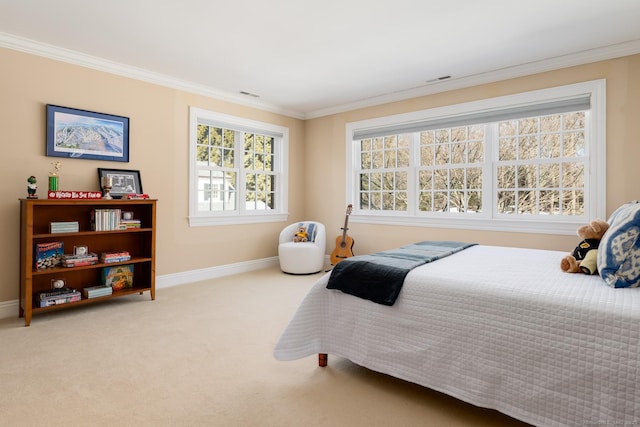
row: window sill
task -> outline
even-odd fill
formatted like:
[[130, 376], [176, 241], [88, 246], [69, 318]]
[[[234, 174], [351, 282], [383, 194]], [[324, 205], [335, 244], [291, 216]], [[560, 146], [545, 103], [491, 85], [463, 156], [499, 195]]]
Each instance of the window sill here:
[[513, 232], [540, 234], [571, 235], [575, 235], [578, 227], [589, 221], [583, 218], [578, 219], [560, 218], [556, 221], [516, 220], [507, 219], [465, 218], [404, 217], [396, 216], [352, 214], [349, 219], [353, 223], [361, 223], [387, 225], [394, 225], [473, 230], [488, 231]]

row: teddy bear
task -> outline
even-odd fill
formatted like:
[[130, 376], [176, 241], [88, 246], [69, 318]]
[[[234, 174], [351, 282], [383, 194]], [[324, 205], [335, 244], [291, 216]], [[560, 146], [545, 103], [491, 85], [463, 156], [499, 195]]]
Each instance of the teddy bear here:
[[582, 226], [577, 229], [577, 235], [583, 239], [577, 246], [572, 253], [566, 256], [562, 259], [560, 264], [562, 271], [573, 273], [582, 272], [586, 274], [595, 274], [597, 269], [597, 251], [600, 241], [609, 227], [608, 222], [597, 219], [588, 224]]
[[293, 241], [294, 242], [307, 242], [308, 240], [308, 234], [305, 226], [299, 226], [294, 236]]

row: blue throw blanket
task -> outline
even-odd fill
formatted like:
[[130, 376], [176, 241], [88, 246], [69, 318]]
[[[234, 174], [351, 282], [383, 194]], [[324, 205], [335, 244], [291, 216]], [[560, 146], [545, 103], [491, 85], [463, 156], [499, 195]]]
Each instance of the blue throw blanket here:
[[333, 269], [326, 287], [330, 289], [336, 289], [351, 295], [370, 300], [377, 303], [390, 306], [394, 304], [401, 290], [406, 276], [410, 270], [420, 265], [440, 259], [474, 245], [476, 243], [469, 243], [446, 241], [425, 241], [395, 249], [371, 254], [352, 257], [342, 260]]

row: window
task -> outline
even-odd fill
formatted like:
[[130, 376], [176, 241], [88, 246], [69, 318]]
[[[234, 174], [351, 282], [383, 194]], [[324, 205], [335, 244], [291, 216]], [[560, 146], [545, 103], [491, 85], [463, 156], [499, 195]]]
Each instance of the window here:
[[595, 81], [406, 114], [347, 124], [347, 193], [354, 206], [352, 220], [356, 222], [419, 225], [492, 230], [574, 234], [577, 226], [605, 215], [605, 134], [605, 81]]
[[204, 225], [282, 221], [287, 219], [287, 175], [285, 170], [288, 141], [288, 128], [222, 114], [191, 107], [190, 116], [190, 226]]

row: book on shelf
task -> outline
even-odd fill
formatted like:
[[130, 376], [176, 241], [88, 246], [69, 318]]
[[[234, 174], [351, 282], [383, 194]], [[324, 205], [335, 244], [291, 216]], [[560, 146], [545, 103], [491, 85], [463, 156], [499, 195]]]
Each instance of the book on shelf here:
[[79, 291], [71, 289], [70, 292], [44, 297], [37, 295], [38, 300], [37, 302], [40, 307], [46, 307], [74, 302], [81, 300], [81, 294]]
[[64, 242], [49, 242], [45, 243], [37, 243], [35, 246], [35, 261], [37, 270], [41, 270], [58, 266], [60, 265], [64, 254]]
[[73, 294], [78, 291], [75, 289], [64, 287], [66, 288], [54, 289], [48, 291], [36, 292], [36, 299], [40, 300], [44, 300], [48, 298], [53, 297], [63, 296], [69, 294]]
[[130, 260], [132, 255], [127, 251], [111, 251], [107, 252], [103, 252], [100, 257], [100, 262], [105, 263], [110, 263], [125, 262]]
[[67, 221], [63, 222], [57, 221], [59, 222], [50, 222], [50, 233], [58, 233], [79, 232], [79, 221]]
[[76, 267], [93, 265], [98, 263], [98, 256], [94, 253], [90, 252], [85, 255], [78, 255], [66, 254], [62, 256], [62, 267]]
[[113, 290], [110, 286], [102, 285], [93, 286], [89, 287], [83, 289], [83, 293], [86, 298], [94, 298], [102, 296], [112, 295]]
[[102, 273], [103, 285], [112, 287], [114, 291], [133, 287], [133, 279], [134, 267], [131, 263], [126, 265], [121, 265], [106, 267], [104, 267]]
[[138, 219], [133, 219], [129, 220], [121, 219], [120, 221], [120, 225], [126, 229], [139, 228], [141, 228], [141, 221]]

